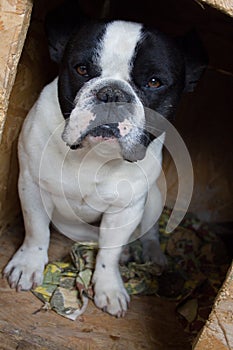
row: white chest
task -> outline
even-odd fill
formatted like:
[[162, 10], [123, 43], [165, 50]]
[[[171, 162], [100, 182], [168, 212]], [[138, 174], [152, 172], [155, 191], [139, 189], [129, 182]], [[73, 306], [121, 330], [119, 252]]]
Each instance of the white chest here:
[[[134, 164], [125, 162], [121, 159], [110, 160], [105, 158], [98, 157], [97, 155], [83, 156], [82, 152], [68, 150], [65, 155], [58, 152], [45, 152], [41, 162], [40, 169], [39, 184], [40, 188], [52, 197], [56, 210], [59, 214], [69, 220], [84, 220], [87, 222], [92, 222], [98, 220], [103, 213], [107, 211], [109, 207], [123, 208], [128, 205], [138, 197], [146, 193], [148, 184], [147, 179], [141, 168]], [[53, 154], [52, 158], [49, 154]]]

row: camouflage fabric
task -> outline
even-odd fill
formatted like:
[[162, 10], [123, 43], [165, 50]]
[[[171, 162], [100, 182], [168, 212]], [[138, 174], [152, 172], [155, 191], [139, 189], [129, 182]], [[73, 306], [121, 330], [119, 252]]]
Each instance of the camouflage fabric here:
[[46, 307], [55, 311], [59, 314], [72, 320], [74, 320], [85, 311], [88, 303], [88, 298], [92, 298], [93, 292], [91, 282], [92, 274], [94, 269], [97, 250], [97, 243], [75, 243], [72, 248], [71, 253], [72, 262], [56, 262], [50, 263], [45, 267], [43, 284], [32, 291], [34, 294], [44, 302]]
[[[165, 209], [160, 219], [161, 246], [168, 259], [168, 270], [159, 276], [157, 267], [150, 262], [142, 263], [142, 247], [138, 240], [130, 244], [130, 250], [131, 258], [129, 264], [119, 267], [126, 288], [129, 294], [154, 294], [174, 300], [177, 304], [177, 314], [186, 330], [194, 335], [200, 330], [208, 316], [215, 297], [225, 277], [229, 264], [225, 247], [217, 235], [211, 231], [207, 225], [203, 224], [192, 215], [187, 215], [180, 226], [175, 229], [171, 234], [166, 234], [165, 229], [170, 213], [170, 209]], [[74, 244], [71, 251], [71, 262], [54, 262], [47, 265], [44, 272], [44, 280], [43, 285], [34, 289], [33, 293], [45, 303], [45, 307], [54, 310], [59, 314], [70, 319], [74, 320], [85, 311], [89, 299], [93, 299], [93, 290], [91, 282], [98, 247], [97, 243], [83, 242]]]

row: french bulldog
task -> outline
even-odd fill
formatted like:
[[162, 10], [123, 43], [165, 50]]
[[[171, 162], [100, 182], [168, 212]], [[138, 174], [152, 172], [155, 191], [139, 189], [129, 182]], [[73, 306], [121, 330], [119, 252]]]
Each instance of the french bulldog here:
[[54, 30], [50, 38], [50, 50], [52, 58], [59, 63], [59, 76], [44, 88], [25, 120], [19, 139], [18, 148], [20, 171], [18, 186], [25, 227], [25, 238], [23, 243], [5, 268], [4, 273], [11, 287], [19, 291], [34, 288], [42, 283], [44, 268], [48, 261], [48, 251], [50, 236], [50, 222], [60, 232], [76, 241], [98, 241], [99, 246], [93, 278], [94, 292], [94, 301], [97, 307], [117, 317], [124, 316], [130, 300], [120, 275], [118, 265], [122, 249], [128, 243], [136, 229], [139, 227], [143, 250], [143, 257], [154, 262], [162, 268], [166, 265], [166, 259], [160, 249], [157, 220], [162, 210], [162, 200], [156, 181], [161, 171], [162, 151], [165, 134], [158, 126], [155, 119], [153, 127], [158, 131], [156, 135], [147, 130], [147, 109], [155, 111], [168, 119], [173, 116], [183, 91], [191, 91], [199, 79], [204, 68], [202, 48], [185, 38], [181, 43], [156, 30], [137, 23], [118, 20], [106, 22], [92, 21], [72, 30], [64, 40], [64, 35], [55, 35]]

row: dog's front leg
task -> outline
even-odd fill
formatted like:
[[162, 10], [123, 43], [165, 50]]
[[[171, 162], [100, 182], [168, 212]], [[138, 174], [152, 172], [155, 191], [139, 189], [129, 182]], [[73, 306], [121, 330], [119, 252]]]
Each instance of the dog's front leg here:
[[128, 243], [129, 238], [140, 222], [143, 212], [144, 201], [138, 201], [138, 203], [122, 210], [111, 207], [103, 216], [100, 228], [99, 247], [99, 251], [97, 257], [95, 271], [93, 276], [94, 290], [95, 294], [94, 299], [96, 306], [113, 315], [120, 317], [124, 316], [130, 299], [127, 292], [124, 287], [122, 279], [120, 275], [118, 264], [121, 252], [124, 245]]
[[[49, 229], [49, 225], [52, 212], [52, 203], [48, 194], [39, 189], [38, 185], [34, 183], [30, 177], [21, 174], [19, 181], [19, 191], [24, 218], [25, 230], [25, 238], [23, 243], [8, 264], [4, 270], [3, 275], [7, 278], [11, 288], [16, 288], [18, 291], [23, 290], [28, 290], [41, 284], [43, 280], [43, 272], [45, 264], [48, 262], [48, 250], [50, 233]], [[44, 202], [42, 202], [41, 193], [43, 197]]]

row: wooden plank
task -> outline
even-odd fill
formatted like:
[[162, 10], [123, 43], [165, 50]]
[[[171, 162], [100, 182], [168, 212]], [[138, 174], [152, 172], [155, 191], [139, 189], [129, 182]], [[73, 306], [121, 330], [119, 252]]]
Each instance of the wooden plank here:
[[[17, 72], [13, 87], [10, 94], [9, 105], [6, 95], [3, 96], [3, 102], [8, 104], [8, 108], [6, 114], [4, 114], [4, 128], [1, 140], [0, 149], [0, 235], [6, 225], [19, 213], [20, 209], [17, 191], [18, 168], [17, 151], [17, 143], [19, 132], [26, 115], [38, 96], [44, 85], [54, 77], [53, 66], [50, 62], [46, 39], [45, 37], [43, 19], [39, 18], [34, 18], [31, 22], [23, 50], [17, 68]], [[0, 116], [1, 114], [1, 87], [3, 94], [7, 93], [6, 89], [7, 79], [4, 75], [4, 63], [0, 69]], [[0, 61], [6, 62], [7, 45], [4, 46], [2, 41], [0, 41]], [[16, 54], [14, 63], [15, 65], [20, 53]], [[37, 1], [41, 4], [42, 9], [46, 8], [41, 1]], [[8, 66], [12, 74], [15, 68]], [[5, 37], [0, 30], [1, 39]], [[47, 6], [51, 4], [52, 0], [47, 2]], [[4, 31], [6, 36], [10, 29]], [[20, 17], [21, 19], [25, 16], [23, 12]], [[38, 7], [35, 3], [34, 10]], [[17, 48], [21, 50], [21, 46]]]
[[220, 11], [221, 11], [230, 16], [233, 17], [233, 0], [201, 0], [198, 2], [206, 3], [211, 6], [214, 7]]
[[[0, 161], [1, 165], [0, 170], [0, 233], [9, 222], [14, 215], [19, 211], [19, 207], [18, 198], [15, 191], [17, 187], [14, 174], [18, 174], [18, 165], [16, 157], [16, 140], [18, 136], [19, 129], [22, 124], [20, 116], [23, 114], [22, 109], [22, 105], [26, 106], [24, 102], [21, 98], [21, 103], [18, 107], [17, 111], [12, 112], [12, 108], [8, 108], [10, 103], [9, 101], [12, 94], [12, 90], [15, 79], [19, 61], [30, 21], [32, 6], [32, 0], [1, 0], [0, 3], [0, 90]], [[17, 96], [22, 89], [23, 81], [21, 78], [21, 84], [17, 86], [17, 92], [13, 95]], [[15, 193], [11, 195], [13, 188]]]
[[0, 9], [0, 33], [1, 37], [0, 46], [0, 142], [4, 127], [11, 89], [12, 89], [16, 74], [18, 62], [21, 54], [30, 19], [32, 7], [32, 0], [1, 0]]
[[[0, 279], [0, 344], [0, 348], [9, 350], [16, 349], [75, 349], [86, 350], [119, 349], [140, 350], [144, 349], [159, 350], [187, 350], [192, 348], [188, 338], [175, 315], [175, 303], [158, 297], [138, 296], [132, 298], [130, 308], [125, 318], [119, 319], [110, 316], [97, 309], [90, 300], [86, 313], [74, 322], [64, 318], [51, 311], [34, 312], [41, 308], [42, 304], [31, 292], [18, 293], [8, 287], [6, 280]], [[0, 269], [4, 266], [22, 239], [22, 226], [17, 226], [0, 237]], [[72, 241], [58, 234], [53, 234], [49, 254], [51, 260], [62, 258], [69, 251]]]
[[233, 308], [233, 262], [230, 268], [225, 281], [217, 297], [212, 311], [207, 322], [200, 335], [193, 349], [198, 350], [229, 350], [233, 349], [233, 316], [232, 312]]

